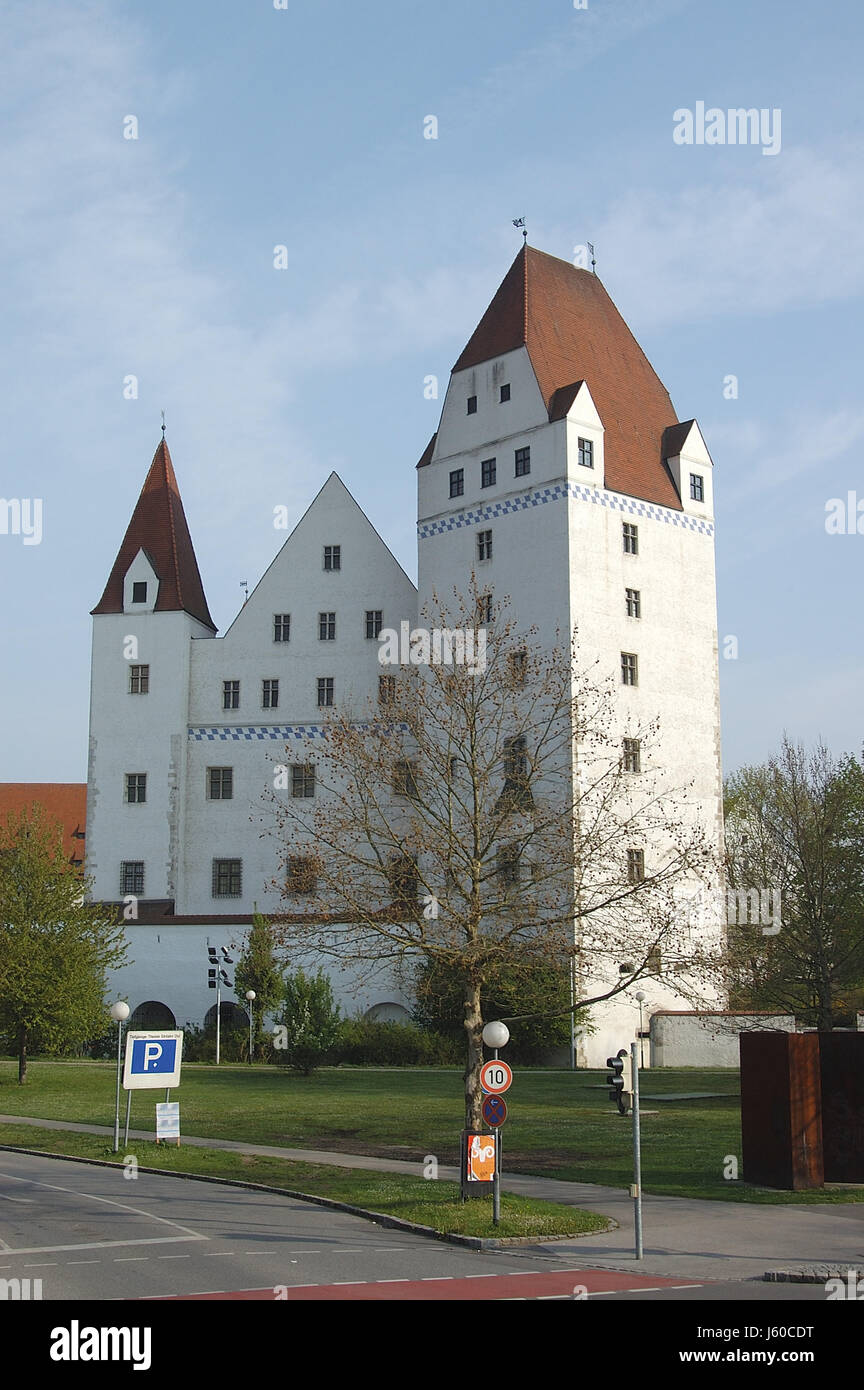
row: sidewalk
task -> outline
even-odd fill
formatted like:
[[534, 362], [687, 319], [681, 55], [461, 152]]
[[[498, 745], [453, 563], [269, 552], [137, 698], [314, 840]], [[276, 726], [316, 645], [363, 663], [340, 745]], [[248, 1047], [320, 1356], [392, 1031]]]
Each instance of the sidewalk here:
[[[767, 1269], [813, 1263], [847, 1266], [864, 1264], [864, 1204], [791, 1206], [745, 1204], [647, 1195], [643, 1199], [644, 1259], [637, 1265], [640, 1272], [704, 1280], [759, 1279]], [[633, 1203], [625, 1190], [504, 1172], [503, 1190], [575, 1206], [615, 1218], [621, 1228], [611, 1232], [539, 1246], [570, 1265], [633, 1270], [637, 1263], [633, 1251]], [[422, 1163], [335, 1152], [277, 1147], [183, 1135], [185, 1145], [350, 1168], [420, 1176]], [[111, 1137], [112, 1127], [0, 1114], [0, 1122]], [[441, 1165], [440, 1178], [458, 1181], [458, 1169]], [[130, 1139], [153, 1140], [153, 1131], [130, 1130]]]

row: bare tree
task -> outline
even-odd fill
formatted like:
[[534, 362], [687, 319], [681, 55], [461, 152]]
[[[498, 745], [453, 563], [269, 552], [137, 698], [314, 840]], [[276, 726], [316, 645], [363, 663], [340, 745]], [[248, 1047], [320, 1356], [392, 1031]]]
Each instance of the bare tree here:
[[341, 710], [302, 755], [314, 769], [316, 796], [303, 796], [302, 765], [276, 776], [271, 806], [283, 861], [277, 885], [285, 896], [286, 913], [274, 923], [282, 945], [370, 970], [425, 958], [446, 963], [460, 976], [466, 1041], [465, 1124], [480, 1126], [482, 1042], [481, 988], [496, 963], [527, 972], [540, 963], [574, 971], [573, 1011], [611, 998], [644, 976], [686, 966], [674, 983], [677, 994], [704, 990], [712, 955], [691, 940], [680, 897], [681, 884], [709, 882], [718, 869], [684, 788], [673, 795], [652, 765], [656, 725], [627, 729], [624, 748], [613, 682], [583, 664], [575, 635], [549, 650], [509, 619], [506, 600], [490, 614], [477, 590], [444, 606], [435, 599], [411, 639], [411, 661], [398, 668], [381, 665], [380, 701], [373, 708]]

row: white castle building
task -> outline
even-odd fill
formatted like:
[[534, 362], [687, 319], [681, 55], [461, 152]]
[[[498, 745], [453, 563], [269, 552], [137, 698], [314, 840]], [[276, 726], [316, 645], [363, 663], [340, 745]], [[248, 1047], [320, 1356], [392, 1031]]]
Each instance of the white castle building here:
[[[167, 446], [161, 441], [94, 617], [87, 811], [87, 866], [98, 901], [136, 901], [137, 919], [127, 922], [131, 964], [115, 973], [110, 987], [128, 997], [141, 1027], [200, 1022], [215, 998], [207, 989], [207, 946], [240, 945], [254, 911], [284, 913], [275, 847], [256, 823], [275, 760], [292, 761], [284, 746], [322, 733], [329, 707], [375, 698], [380, 674], [378, 632], [416, 619], [426, 600], [482, 574], [485, 592], [508, 596], [515, 619], [549, 642], [578, 624], [582, 648], [620, 676], [621, 726], [660, 716], [662, 763], [671, 785], [692, 784], [690, 806], [717, 847], [722, 839], [721, 773], [711, 459], [695, 421], [679, 422], [668, 395], [596, 275], [524, 245], [451, 373], [440, 422], [418, 465], [418, 589], [410, 581], [338, 476], [331, 474], [224, 635], [216, 636]], [[639, 1008], [621, 996], [593, 1012], [597, 1033], [580, 1043], [579, 1063], [596, 1066], [635, 1035]], [[357, 988], [348, 972], [332, 978], [342, 1008], [380, 1018], [408, 1017], [412, 1002], [395, 983]], [[671, 984], [660, 979], [644, 983], [647, 1012], [682, 1005]]]

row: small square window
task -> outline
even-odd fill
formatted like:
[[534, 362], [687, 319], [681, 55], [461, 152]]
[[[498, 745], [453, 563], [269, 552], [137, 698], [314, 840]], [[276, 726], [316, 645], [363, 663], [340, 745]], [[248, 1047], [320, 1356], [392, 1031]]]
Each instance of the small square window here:
[[147, 603], [147, 595], [148, 585], [146, 581], [133, 581], [132, 590], [132, 603]]
[[396, 761], [394, 769], [393, 782], [393, 790], [396, 795], [413, 798], [418, 796], [417, 775], [417, 763], [405, 760]]
[[279, 680], [270, 678], [262, 680], [262, 707], [266, 709], [274, 709], [278, 707], [279, 701]]
[[341, 568], [341, 545], [324, 545], [324, 554], [323, 567], [325, 571], [339, 571]]
[[208, 798], [212, 800], [224, 800], [233, 799], [233, 767], [211, 767], [207, 769], [208, 779]]
[[326, 641], [330, 641], [335, 640], [336, 632], [336, 613], [332, 611], [330, 612], [321, 612], [318, 616], [318, 634], [319, 640]]
[[644, 881], [645, 875], [644, 849], [628, 849], [627, 854], [628, 881], [632, 884]]
[[464, 495], [464, 469], [460, 468], [450, 471], [450, 498]]
[[149, 665], [130, 666], [130, 674], [129, 693], [136, 694], [140, 694], [149, 693]]
[[213, 859], [212, 864], [212, 897], [228, 897], [237, 898], [242, 896], [242, 859]]
[[225, 680], [223, 683], [223, 710], [229, 710], [238, 709], [240, 701], [240, 684], [239, 680]]
[[621, 652], [621, 679], [623, 684], [633, 686], [638, 685], [638, 659], [637, 654]]
[[690, 499], [700, 502], [704, 502], [704, 481], [703, 476], [691, 473], [690, 476]]
[[146, 773], [134, 773], [125, 775], [126, 800], [130, 804], [138, 804], [146, 802], [146, 789], [147, 777]]
[[507, 384], [503, 384], [500, 388], [500, 395], [499, 399], [501, 404], [502, 403], [509, 401], [511, 397], [511, 388], [509, 383]]
[[290, 639], [290, 614], [276, 614], [274, 617], [274, 641], [279, 642], [288, 642]]
[[477, 533], [477, 556], [479, 561], [488, 560], [492, 558], [492, 530], [485, 530]]
[[578, 442], [578, 462], [581, 466], [593, 469], [594, 465], [593, 446], [593, 441], [579, 437]]
[[623, 547], [624, 553], [635, 555], [638, 553], [638, 527], [634, 524], [626, 523], [622, 523], [623, 529]]
[[383, 610], [366, 610], [365, 615], [365, 634], [367, 639], [377, 639], [381, 633]]
[[317, 702], [319, 707], [329, 707], [334, 705], [334, 677], [317, 678]]
[[317, 877], [315, 860], [311, 857], [301, 856], [290, 856], [287, 865], [286, 885], [289, 892], [300, 894], [311, 894], [315, 892], [317, 887]]
[[622, 764], [624, 772], [637, 773], [641, 772], [641, 743], [639, 739], [625, 738], [623, 742], [623, 753]]
[[510, 668], [512, 680], [515, 685], [523, 685], [527, 677], [527, 651], [523, 650], [519, 650], [510, 654]]
[[477, 397], [475, 395], [467, 398], [467, 414], [471, 415], [477, 413]]
[[315, 796], [315, 764], [292, 764], [291, 769], [292, 780], [291, 785], [291, 795], [295, 798], [309, 798]]
[[530, 447], [524, 447], [515, 450], [515, 476], [518, 477], [529, 475], [531, 470], [530, 461]]
[[484, 488], [494, 485], [496, 481], [496, 458], [481, 461], [481, 486]]
[[396, 677], [392, 675], [380, 675], [378, 679], [378, 703], [383, 704], [391, 704], [395, 703], [396, 695]]
[[626, 612], [628, 617], [641, 618], [641, 594], [639, 590], [629, 588], [625, 588], [626, 602]]
[[497, 853], [497, 873], [502, 883], [506, 886], [511, 886], [520, 882], [520, 870], [521, 848], [517, 843], [500, 846]]
[[120, 885], [121, 896], [131, 895], [141, 897], [144, 892], [144, 861], [123, 861], [121, 864]]

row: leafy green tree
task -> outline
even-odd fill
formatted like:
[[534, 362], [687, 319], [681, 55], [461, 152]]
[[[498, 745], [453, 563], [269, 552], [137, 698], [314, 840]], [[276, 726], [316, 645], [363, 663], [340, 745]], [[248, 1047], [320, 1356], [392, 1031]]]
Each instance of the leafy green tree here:
[[37, 1048], [60, 1052], [80, 1046], [105, 1029], [106, 970], [125, 963], [125, 931], [114, 910], [84, 901], [88, 884], [69, 861], [63, 846], [63, 829], [37, 804], [11, 817], [0, 828], [0, 1032], [6, 1034], [18, 1057], [18, 1082], [25, 1083], [28, 1051]]
[[281, 1061], [306, 1075], [310, 1074], [339, 1040], [341, 1019], [339, 1008], [335, 1003], [329, 977], [321, 971], [309, 976], [300, 969], [295, 973], [286, 973], [283, 985], [283, 1003], [274, 1036], [277, 1053]]
[[283, 979], [276, 957], [273, 931], [270, 920], [256, 910], [250, 930], [244, 941], [242, 953], [237, 962], [235, 973], [235, 994], [242, 1007], [248, 990], [254, 990], [256, 997], [252, 1004], [253, 1057], [258, 1050], [260, 1056], [264, 1016], [272, 1014], [283, 995]]
[[[480, 999], [484, 1019], [520, 1019], [511, 1027], [512, 1037], [506, 1056], [517, 1062], [538, 1062], [551, 1050], [568, 1044], [570, 1039], [569, 984], [566, 973], [551, 964], [528, 957], [522, 960], [515, 953], [491, 965], [483, 984]], [[414, 1016], [417, 1022], [436, 1033], [455, 1039], [464, 1038], [463, 993], [460, 971], [453, 964], [427, 957], [418, 968], [414, 980], [415, 1003]], [[587, 1017], [576, 1014], [575, 1019], [578, 1028], [587, 1027]]]
[[[864, 765], [852, 756], [834, 758], [821, 744], [811, 752], [785, 738], [780, 753], [761, 766], [745, 767], [729, 778], [726, 785], [726, 880], [729, 891], [729, 936], [732, 1006], [790, 1011], [805, 1025], [827, 1030], [849, 1017], [851, 999], [864, 978]], [[747, 894], [772, 895], [771, 913], [754, 922]]]

